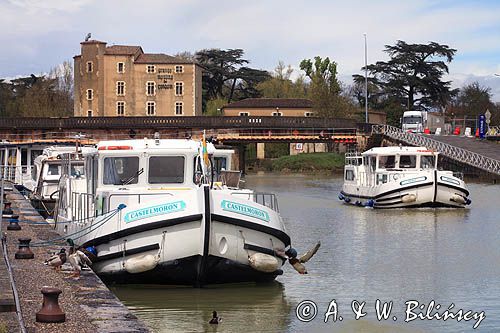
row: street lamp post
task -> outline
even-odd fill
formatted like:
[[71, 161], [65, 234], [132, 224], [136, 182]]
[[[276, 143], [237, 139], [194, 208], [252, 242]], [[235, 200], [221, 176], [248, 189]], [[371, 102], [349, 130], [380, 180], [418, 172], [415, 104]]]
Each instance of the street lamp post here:
[[367, 35], [368, 34], [364, 33], [364, 41], [365, 61], [365, 123], [368, 123], [368, 88], [367, 71], [368, 73], [367, 64]]

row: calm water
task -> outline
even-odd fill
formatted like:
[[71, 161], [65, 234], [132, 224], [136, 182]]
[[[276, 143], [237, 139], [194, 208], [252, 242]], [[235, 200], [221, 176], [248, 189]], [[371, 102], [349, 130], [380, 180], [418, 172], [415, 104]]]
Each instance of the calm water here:
[[[484, 311], [486, 317], [476, 331], [483, 332], [500, 332], [500, 185], [469, 184], [473, 202], [470, 209], [453, 210], [447, 209], [375, 210], [343, 205], [336, 199], [342, 185], [341, 178], [310, 176], [255, 175], [246, 177], [246, 186], [254, 189], [278, 194], [281, 212], [295, 248], [303, 253], [321, 239], [322, 245], [315, 257], [307, 265], [309, 275], [298, 275], [287, 263], [284, 267], [285, 272], [274, 284], [217, 286], [200, 289], [153, 286], [126, 286], [113, 289], [121, 300], [155, 332], [344, 332], [470, 332], [476, 320], [458, 322], [452, 319], [444, 321], [418, 319], [405, 323], [406, 301], [413, 300], [426, 305], [433, 299], [441, 305], [440, 314], [454, 303], [453, 313], [459, 310], [478, 312]], [[303, 300], [313, 301], [317, 308], [317, 317], [309, 322], [300, 322], [296, 316], [296, 307]], [[388, 320], [377, 321], [374, 302], [378, 299], [385, 302], [393, 301], [393, 309]], [[324, 322], [324, 315], [333, 299], [337, 305], [338, 313], [344, 320]], [[366, 303], [363, 309], [368, 315], [356, 321], [350, 303], [355, 300]], [[215, 308], [224, 321], [216, 327], [207, 324]]]

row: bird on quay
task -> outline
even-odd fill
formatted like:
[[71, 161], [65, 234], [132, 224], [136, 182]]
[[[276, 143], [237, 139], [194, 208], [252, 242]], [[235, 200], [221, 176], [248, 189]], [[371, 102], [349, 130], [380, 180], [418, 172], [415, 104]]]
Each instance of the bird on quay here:
[[66, 262], [67, 258], [66, 251], [64, 248], [61, 248], [59, 253], [56, 254], [45, 260], [44, 264], [53, 267], [56, 271], [60, 271], [62, 265]]

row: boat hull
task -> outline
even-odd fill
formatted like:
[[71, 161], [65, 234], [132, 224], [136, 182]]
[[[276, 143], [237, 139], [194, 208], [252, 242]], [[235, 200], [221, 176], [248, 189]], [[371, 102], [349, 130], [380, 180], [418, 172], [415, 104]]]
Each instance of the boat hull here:
[[182, 258], [160, 263], [153, 269], [145, 272], [132, 274], [122, 270], [117, 272], [109, 273], [103, 273], [98, 275], [107, 283], [126, 284], [149, 284], [172, 285], [185, 285], [200, 286], [210, 284], [236, 283], [245, 282], [270, 282], [283, 273], [280, 269], [272, 273], [268, 273], [260, 272], [247, 265], [226, 258], [210, 255], [206, 260], [206, 273], [202, 282], [199, 278], [199, 271], [203, 261], [203, 256], [199, 255], [189, 257]]
[[[99, 226], [106, 217], [102, 215], [91, 224], [98, 227], [82, 236], [76, 243], [85, 248], [94, 247], [97, 251], [92, 268], [102, 279], [109, 283], [132, 284], [168, 284], [202, 286], [208, 284], [271, 281], [282, 273], [280, 267], [285, 263], [282, 259], [277, 260], [282, 264], [270, 273], [259, 271], [250, 266], [249, 257], [255, 253], [263, 253], [278, 258], [273, 249], [283, 249], [290, 245], [290, 238], [284, 231], [282, 222], [277, 213], [269, 208], [251, 201], [238, 199], [233, 196], [210, 190], [206, 187], [190, 192], [184, 191], [174, 199], [169, 199], [170, 203], [163, 200], [148, 202], [150, 206], [126, 207], [107, 222]], [[163, 214], [141, 218], [145, 211], [150, 212], [157, 207], [173, 207], [178, 202], [181, 210], [163, 211]], [[67, 234], [73, 234], [78, 229], [85, 231], [88, 226], [83, 225], [78, 228], [70, 223]]]
[[[412, 184], [410, 179], [402, 179], [397, 186], [386, 184], [365, 189], [358, 187], [344, 185], [343, 189], [339, 195], [339, 199], [349, 204], [366, 207], [371, 207], [379, 209], [398, 208], [413, 208], [428, 207], [437, 208], [441, 207], [446, 208], [463, 208], [471, 202], [469, 198], [469, 192], [462, 181], [447, 174], [443, 175], [437, 171], [424, 177], [417, 177], [412, 179], [423, 179]], [[410, 185], [402, 186], [405, 182], [406, 180]]]

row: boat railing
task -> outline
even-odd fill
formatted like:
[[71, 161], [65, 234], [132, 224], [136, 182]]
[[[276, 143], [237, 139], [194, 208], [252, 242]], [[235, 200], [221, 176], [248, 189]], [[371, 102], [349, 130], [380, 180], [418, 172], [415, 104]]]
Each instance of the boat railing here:
[[241, 196], [245, 197], [245, 199], [251, 200], [254, 202], [267, 207], [279, 213], [279, 209], [278, 202], [276, 195], [272, 193], [256, 192], [234, 192], [230, 194], [233, 195], [238, 196], [242, 197]]
[[433, 139], [425, 135], [418, 134], [407, 132], [399, 128], [388, 125], [372, 125], [372, 134], [382, 134], [393, 139], [415, 146], [424, 146], [441, 154], [447, 157], [484, 170], [494, 174], [500, 175], [500, 161], [480, 154]]
[[95, 210], [94, 206], [95, 202], [95, 196], [89, 193], [85, 193], [71, 192], [71, 200], [72, 206], [71, 204], [72, 216], [73, 220], [77, 220], [80, 221], [95, 217]]
[[2, 165], [0, 168], [0, 173], [6, 181], [8, 180], [16, 184], [22, 185], [25, 180], [31, 179], [31, 173], [34, 166], [28, 165]]
[[118, 205], [123, 203], [127, 205], [130, 204], [140, 204], [145, 202], [152, 197], [157, 196], [173, 196], [173, 193], [164, 192], [159, 193], [140, 193], [136, 194], [132, 193], [114, 193], [109, 195], [107, 199], [106, 212], [110, 212], [111, 208], [115, 209]]

